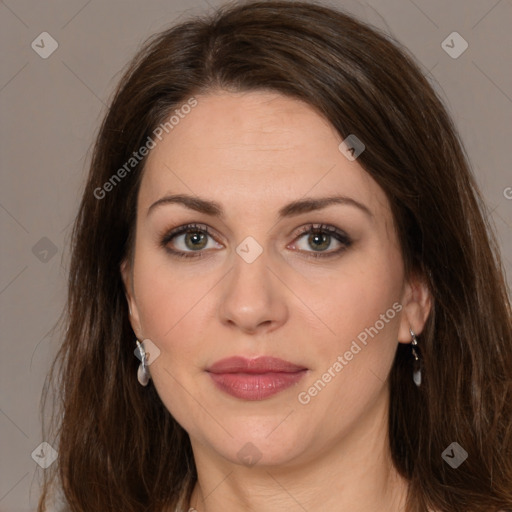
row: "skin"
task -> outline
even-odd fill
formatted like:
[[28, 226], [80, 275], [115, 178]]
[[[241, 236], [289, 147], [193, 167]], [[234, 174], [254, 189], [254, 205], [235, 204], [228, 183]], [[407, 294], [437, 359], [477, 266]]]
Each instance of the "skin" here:
[[[337, 149], [342, 140], [332, 126], [309, 105], [268, 91], [233, 93], [219, 91], [197, 98], [198, 104], [149, 154], [138, 198], [134, 259], [121, 265], [134, 332], [139, 340], [150, 339], [161, 352], [148, 368], [164, 405], [190, 436], [199, 477], [189, 505], [200, 512], [338, 510], [357, 512], [404, 510], [407, 485], [391, 464], [387, 428], [389, 404], [388, 377], [398, 343], [411, 343], [410, 327], [419, 335], [431, 308], [427, 287], [419, 277], [406, 278], [392, 215], [385, 193], [356, 161], [350, 161]], [[234, 355], [278, 357], [309, 368], [301, 382], [263, 401], [245, 401], [226, 395], [215, 386], [205, 369], [218, 360]], [[395, 302], [403, 307], [306, 406], [297, 397], [321, 378], [364, 329], [374, 325]], [[161, 234], [189, 222], [210, 226], [211, 236], [200, 244], [203, 258], [175, 258], [159, 245]], [[371, 215], [349, 204], [336, 205], [278, 220], [278, 209], [295, 200], [333, 195], [345, 195], [367, 206]], [[337, 255], [327, 259], [307, 257], [320, 247], [331, 253], [344, 246], [333, 237], [324, 245], [296, 232], [304, 225], [325, 223], [346, 232], [354, 242]], [[219, 202], [225, 212], [222, 218], [196, 212], [176, 203], [148, 208], [168, 194], [188, 194]], [[250, 264], [237, 254], [236, 247], [250, 235], [264, 251]], [[261, 458], [252, 466], [244, 465], [236, 455], [247, 442], [258, 448]], [[193, 253], [194, 245], [179, 234], [167, 247]]]

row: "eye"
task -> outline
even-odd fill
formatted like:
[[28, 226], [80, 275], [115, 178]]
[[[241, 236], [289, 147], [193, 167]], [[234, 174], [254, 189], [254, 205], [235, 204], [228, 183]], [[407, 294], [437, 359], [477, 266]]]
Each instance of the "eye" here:
[[[318, 225], [309, 224], [301, 228], [296, 240], [305, 241], [302, 247], [298, 246], [300, 250], [308, 253], [308, 257], [332, 257], [338, 255], [351, 245], [352, 241], [348, 235], [336, 227], [322, 224]], [[332, 248], [333, 243], [338, 245], [339, 249], [327, 251], [330, 247]], [[292, 245], [293, 248], [298, 245], [295, 241]], [[311, 251], [307, 247], [314, 249]]]
[[[297, 248], [309, 257], [322, 258], [334, 257], [342, 252], [351, 245], [352, 241], [348, 235], [336, 227], [322, 224], [318, 225], [310, 224], [302, 227], [296, 235], [295, 241], [289, 247], [293, 249]], [[223, 246], [215, 241], [209, 231], [208, 226], [195, 224], [187, 224], [174, 229], [160, 237], [160, 245], [171, 255], [183, 258], [197, 258], [205, 256], [205, 249], [222, 248]], [[311, 250], [298, 244], [297, 240], [302, 242], [303, 238]], [[334, 244], [339, 245], [338, 249], [327, 251]]]
[[[218, 245], [213, 247], [209, 246], [209, 238], [213, 239], [208, 230], [208, 226], [193, 224], [188, 224], [174, 229], [167, 233], [161, 239], [160, 245], [173, 255], [186, 258], [199, 257], [203, 256], [203, 250], [218, 247]], [[177, 249], [170, 248], [171, 242]]]

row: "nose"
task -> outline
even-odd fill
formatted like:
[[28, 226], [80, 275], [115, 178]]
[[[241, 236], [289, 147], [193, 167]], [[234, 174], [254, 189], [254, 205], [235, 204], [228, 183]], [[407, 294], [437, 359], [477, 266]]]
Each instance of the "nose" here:
[[286, 322], [289, 312], [286, 300], [286, 287], [278, 277], [276, 271], [271, 267], [264, 251], [255, 261], [249, 263], [236, 254], [233, 268], [224, 281], [224, 288], [220, 298], [219, 311], [219, 316], [222, 323], [231, 328], [237, 328], [245, 333], [270, 332], [278, 328]]

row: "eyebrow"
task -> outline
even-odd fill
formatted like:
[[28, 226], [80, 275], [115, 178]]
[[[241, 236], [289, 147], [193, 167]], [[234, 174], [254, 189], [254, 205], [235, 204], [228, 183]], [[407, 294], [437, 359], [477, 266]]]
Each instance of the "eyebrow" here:
[[[302, 199], [291, 202], [280, 209], [278, 213], [279, 218], [286, 218], [321, 209], [334, 204], [352, 206], [357, 208], [373, 219], [373, 214], [369, 208], [355, 199], [345, 196], [328, 196], [330, 197], [310, 198]], [[158, 207], [170, 204], [180, 204], [189, 209], [208, 215], [220, 218], [224, 218], [224, 212], [222, 206], [216, 202], [185, 194], [178, 194], [174, 195], [168, 195], [159, 199], [148, 208], [147, 216]]]

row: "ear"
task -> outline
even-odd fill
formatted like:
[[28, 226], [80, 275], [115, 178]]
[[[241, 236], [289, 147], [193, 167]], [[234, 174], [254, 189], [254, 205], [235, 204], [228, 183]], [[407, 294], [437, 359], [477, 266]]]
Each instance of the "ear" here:
[[398, 341], [402, 343], [410, 343], [412, 339], [409, 329], [411, 328], [417, 335], [421, 333], [431, 310], [432, 298], [428, 286], [424, 277], [413, 275], [405, 284], [401, 303], [403, 307], [399, 328], [398, 337]]
[[125, 295], [127, 300], [130, 316], [130, 322], [133, 330], [138, 339], [142, 341], [142, 332], [139, 314], [134, 294], [133, 279], [133, 272], [130, 264], [127, 258], [122, 261], [120, 266], [120, 270], [125, 290]]

